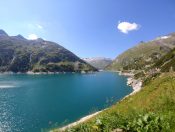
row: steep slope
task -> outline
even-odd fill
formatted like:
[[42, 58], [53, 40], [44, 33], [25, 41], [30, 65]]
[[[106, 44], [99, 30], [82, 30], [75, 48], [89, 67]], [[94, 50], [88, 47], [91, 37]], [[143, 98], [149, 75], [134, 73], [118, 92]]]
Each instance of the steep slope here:
[[155, 63], [153, 67], [155, 68], [159, 68], [162, 72], [175, 71], [175, 48], [168, 53]]
[[103, 69], [107, 66], [112, 63], [112, 60], [108, 58], [98, 57], [94, 58], [84, 58], [83, 60], [90, 64], [91, 65], [97, 68], [98, 69]]
[[2, 30], [0, 30], [0, 72], [6, 72], [10, 71], [15, 72], [26, 72], [30, 71], [37, 72], [71, 72], [92, 71], [96, 71], [96, 69], [85, 62], [79, 58], [71, 52], [63, 47], [53, 42], [43, 40], [43, 39], [32, 40], [28, 40], [21, 36], [22, 35], [14, 36], [9, 36]]
[[137, 71], [134, 76], [137, 80], [139, 78], [143, 80], [145, 85], [146, 84], [148, 83], [153, 79], [158, 76], [162, 73], [167, 72], [175, 72], [175, 48], [173, 49], [169, 52], [163, 56], [158, 60], [154, 62], [150, 68], [147, 68], [144, 70]]
[[130, 49], [129, 49], [120, 55], [114, 60], [112, 64], [107, 67], [108, 70], [131, 70], [133, 69], [138, 70], [151, 67], [153, 63], [159, 59], [164, 55], [170, 51], [171, 49], [175, 47], [175, 33], [173, 33], [166, 36], [159, 37], [152, 41], [146, 42], [142, 42], [134, 47]]

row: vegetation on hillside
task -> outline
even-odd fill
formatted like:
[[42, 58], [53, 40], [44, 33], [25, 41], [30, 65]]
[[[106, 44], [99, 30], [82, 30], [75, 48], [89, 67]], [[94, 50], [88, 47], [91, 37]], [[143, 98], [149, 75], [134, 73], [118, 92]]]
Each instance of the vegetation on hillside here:
[[134, 47], [129, 49], [117, 57], [113, 62], [113, 63], [106, 68], [108, 70], [131, 70], [133, 69], [138, 70], [149, 69], [155, 61], [159, 60], [161, 57], [170, 51], [175, 47], [175, 33], [172, 33], [167, 36], [165, 40], [163, 37], [161, 37], [156, 39], [152, 41], [146, 42], [141, 42], [137, 45]]
[[6, 72], [10, 71], [15, 72], [25, 72], [29, 71], [38, 72], [77, 72], [86, 71], [84, 72], [92, 71], [96, 71], [96, 69], [79, 58], [71, 52], [63, 47], [53, 42], [43, 40], [43, 39], [32, 40], [28, 40], [21, 36], [22, 35], [14, 36], [9, 36], [2, 30], [0, 30], [0, 72]]
[[144, 85], [148, 83], [151, 80], [155, 78], [161, 74], [163, 72], [174, 72], [175, 70], [175, 48], [173, 49], [169, 52], [163, 56], [158, 60], [154, 62], [150, 68], [146, 68], [143, 70], [134, 71], [137, 73], [133, 76], [137, 79], [142, 79], [144, 83]]
[[161, 69], [162, 72], [175, 71], [175, 48], [170, 52], [168, 53], [155, 63], [153, 67], [155, 67]]

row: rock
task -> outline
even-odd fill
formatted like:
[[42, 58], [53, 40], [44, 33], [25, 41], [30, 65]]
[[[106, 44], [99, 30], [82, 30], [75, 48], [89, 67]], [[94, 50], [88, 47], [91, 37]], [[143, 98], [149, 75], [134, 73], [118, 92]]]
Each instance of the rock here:
[[123, 129], [117, 128], [118, 129], [115, 129], [111, 132], [123, 132]]
[[85, 74], [86, 72], [85, 71], [81, 71], [81, 74]]
[[139, 92], [142, 86], [142, 81], [141, 80], [137, 80], [131, 77], [130, 76], [127, 80], [127, 85], [132, 87], [134, 91], [132, 92], [134, 93], [138, 92], [138, 90]]

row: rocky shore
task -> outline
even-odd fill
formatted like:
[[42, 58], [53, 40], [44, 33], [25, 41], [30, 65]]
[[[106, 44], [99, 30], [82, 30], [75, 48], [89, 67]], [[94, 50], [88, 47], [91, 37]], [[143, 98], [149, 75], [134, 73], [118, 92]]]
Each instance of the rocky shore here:
[[127, 85], [132, 87], [133, 89], [132, 95], [133, 94], [141, 90], [142, 86], [142, 81], [141, 80], [137, 80], [132, 77], [129, 77], [127, 80]]
[[134, 73], [124, 72], [119, 71], [119, 73], [118, 71], [119, 75], [121, 75], [129, 77], [134, 77]]
[[128, 77], [127, 80], [127, 85], [132, 87], [133, 88], [133, 92], [130, 94], [128, 95], [131, 95], [141, 90], [142, 86], [142, 84], [143, 84], [141, 79], [135, 79], [134, 77], [134, 73], [128, 72], [119, 72], [119, 75], [122, 75]]

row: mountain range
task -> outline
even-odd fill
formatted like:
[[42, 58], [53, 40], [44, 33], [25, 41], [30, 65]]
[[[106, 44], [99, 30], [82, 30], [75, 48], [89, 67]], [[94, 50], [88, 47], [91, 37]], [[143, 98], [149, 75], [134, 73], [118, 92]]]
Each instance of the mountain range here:
[[35, 40], [30, 40], [26, 39], [21, 35], [13, 36], [9, 36], [5, 31], [1, 30], [0, 31], [0, 72], [30, 72], [28, 71], [37, 72], [82, 72], [97, 71], [97, 69], [87, 63], [68, 50], [56, 43], [39, 38]]
[[96, 68], [100, 70], [102, 70], [108, 66], [108, 65], [112, 63], [112, 59], [108, 58], [100, 57], [93, 57], [91, 58], [83, 58], [84, 62], [85, 61]]

